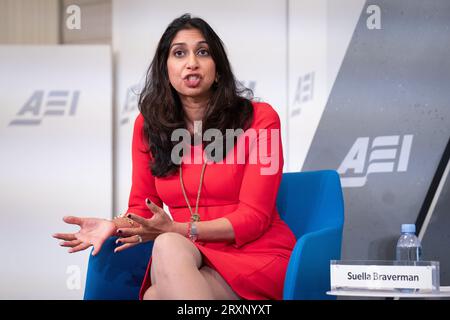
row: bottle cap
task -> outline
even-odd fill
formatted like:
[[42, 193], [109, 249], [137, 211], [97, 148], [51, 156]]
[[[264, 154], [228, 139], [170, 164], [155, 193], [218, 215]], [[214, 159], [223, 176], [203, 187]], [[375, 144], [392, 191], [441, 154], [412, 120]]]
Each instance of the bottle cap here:
[[401, 227], [401, 232], [404, 233], [415, 233], [416, 231], [416, 229], [415, 224], [402, 224]]

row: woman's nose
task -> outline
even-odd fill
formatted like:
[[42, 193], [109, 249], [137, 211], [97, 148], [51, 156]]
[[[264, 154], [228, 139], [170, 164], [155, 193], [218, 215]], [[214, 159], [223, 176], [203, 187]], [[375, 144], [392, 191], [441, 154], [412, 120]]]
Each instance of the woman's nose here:
[[187, 63], [187, 68], [190, 69], [194, 69], [198, 68], [198, 64], [197, 57], [196, 58], [195, 54], [190, 54], [192, 55], [189, 55]]

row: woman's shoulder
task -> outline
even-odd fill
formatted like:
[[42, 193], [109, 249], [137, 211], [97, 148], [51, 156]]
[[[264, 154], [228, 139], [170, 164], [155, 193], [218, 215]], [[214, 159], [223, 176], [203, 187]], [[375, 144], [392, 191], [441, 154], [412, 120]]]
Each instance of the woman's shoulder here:
[[267, 126], [267, 125], [275, 122], [275, 123], [279, 125], [280, 121], [280, 120], [279, 116], [277, 112], [269, 103], [265, 102], [256, 101], [252, 101], [252, 103], [254, 111], [254, 116], [253, 123], [252, 127], [256, 127]]
[[134, 126], [136, 128], [142, 128], [144, 123], [144, 118], [142, 114], [142, 113], [139, 112], [135, 119]]
[[143, 115], [139, 112], [135, 119], [134, 123], [133, 134], [133, 140], [142, 146], [143, 150], [146, 150], [148, 147], [148, 142], [146, 138], [145, 139], [144, 126], [144, 119]]

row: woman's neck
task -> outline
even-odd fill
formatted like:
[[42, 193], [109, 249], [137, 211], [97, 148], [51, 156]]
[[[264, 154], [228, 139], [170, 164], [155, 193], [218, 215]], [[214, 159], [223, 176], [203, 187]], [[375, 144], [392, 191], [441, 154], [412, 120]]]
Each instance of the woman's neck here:
[[188, 130], [192, 133], [194, 132], [194, 121], [202, 121], [204, 117], [206, 110], [208, 101], [203, 99], [201, 100], [196, 100], [192, 98], [184, 99], [182, 101], [183, 108], [185, 115], [186, 122]]

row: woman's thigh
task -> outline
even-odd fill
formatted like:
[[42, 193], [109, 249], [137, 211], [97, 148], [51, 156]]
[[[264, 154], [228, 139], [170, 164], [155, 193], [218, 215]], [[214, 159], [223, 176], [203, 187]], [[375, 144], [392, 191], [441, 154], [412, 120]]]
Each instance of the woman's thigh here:
[[[157, 237], [153, 246], [151, 270], [150, 272], [152, 284], [156, 283], [155, 267], [158, 265], [160, 270], [168, 270], [181, 265], [185, 265], [185, 262], [191, 261], [193, 267], [200, 268], [202, 264], [202, 255], [195, 245], [188, 239], [176, 233], [164, 233]], [[184, 263], [180, 265], [180, 261]]]
[[164, 262], [163, 264], [169, 264], [173, 267], [177, 259], [185, 259], [186, 255], [192, 257], [194, 263], [207, 282], [213, 293], [215, 299], [230, 300], [238, 300], [240, 298], [231, 288], [218, 272], [211, 268], [203, 264], [203, 258], [201, 253], [193, 243], [186, 238], [176, 233], [166, 233], [156, 237], [153, 249], [153, 254], [151, 273], [152, 284], [156, 284], [158, 282], [154, 273], [154, 264], [158, 258], [163, 258]]
[[213, 269], [205, 265], [199, 269], [201, 274], [205, 278], [213, 293], [214, 299], [223, 300], [239, 300], [241, 299], [232, 289], [219, 273]]

